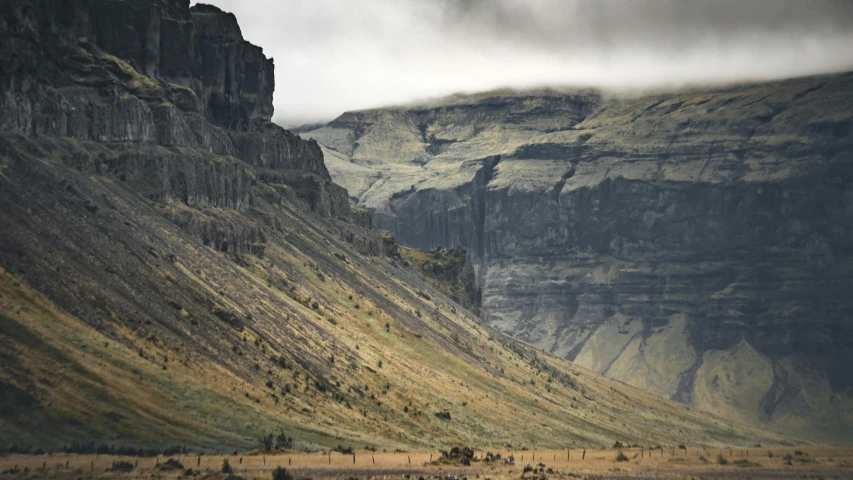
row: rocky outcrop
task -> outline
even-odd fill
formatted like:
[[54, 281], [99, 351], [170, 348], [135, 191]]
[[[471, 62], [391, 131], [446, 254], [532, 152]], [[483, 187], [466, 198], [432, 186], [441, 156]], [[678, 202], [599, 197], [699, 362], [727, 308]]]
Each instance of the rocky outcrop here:
[[274, 68], [261, 49], [245, 41], [233, 16], [207, 4], [189, 8], [189, 1], [176, 0], [153, 2], [146, 0], [107, 1], [101, 0], [70, 0], [57, 9], [55, 2], [16, 0], [4, 3], [0, 16], [4, 25], [0, 49], [1, 129], [29, 136], [47, 136], [109, 144], [92, 159], [75, 159], [78, 164], [101, 165], [125, 180], [144, 179], [147, 194], [153, 199], [242, 209], [250, 206], [254, 182], [270, 177], [292, 189], [312, 210], [326, 216], [349, 219], [350, 207], [345, 190], [332, 183], [317, 142], [305, 141], [270, 122], [273, 111]]
[[462, 244], [448, 250], [443, 250], [439, 245], [427, 252], [406, 247], [399, 248], [399, 254], [404, 266], [413, 265], [420, 270], [435, 287], [450, 297], [453, 301], [466, 308], [477, 316], [481, 315], [481, 292], [477, 284], [473, 264], [466, 248]]
[[323, 143], [334, 179], [348, 187], [360, 205], [373, 211], [375, 224], [392, 231], [401, 244], [427, 249], [437, 245], [467, 245], [476, 264], [486, 320], [493, 326], [596, 371], [664, 396], [724, 415], [823, 440], [849, 441], [853, 423], [850, 377], [839, 366], [853, 362], [853, 331], [848, 318], [853, 305], [845, 292], [853, 288], [853, 257], [848, 246], [853, 238], [853, 135], [853, 78], [850, 74], [635, 98], [604, 98], [590, 91], [495, 92], [472, 97], [457, 97], [423, 106], [350, 113], [320, 129], [301, 134]]

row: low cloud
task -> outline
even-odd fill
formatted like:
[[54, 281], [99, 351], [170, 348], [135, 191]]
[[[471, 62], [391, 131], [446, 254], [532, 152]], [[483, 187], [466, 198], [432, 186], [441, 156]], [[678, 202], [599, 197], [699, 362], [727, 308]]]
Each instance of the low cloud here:
[[402, 103], [459, 92], [473, 92], [502, 87], [565, 86], [596, 87], [616, 91], [673, 88], [783, 78], [853, 69], [853, 0], [319, 0], [207, 0], [237, 16], [245, 38], [261, 47], [276, 60], [276, 120], [286, 126], [331, 119], [345, 111]]

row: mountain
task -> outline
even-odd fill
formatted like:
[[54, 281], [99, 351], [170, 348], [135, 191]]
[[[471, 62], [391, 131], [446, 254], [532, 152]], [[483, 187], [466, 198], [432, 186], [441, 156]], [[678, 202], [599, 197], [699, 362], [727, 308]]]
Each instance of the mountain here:
[[336, 446], [404, 448], [458, 445], [533, 447], [606, 446], [616, 441], [647, 444], [734, 445], [781, 442], [787, 439], [658, 398], [545, 353], [492, 329], [447, 296], [468, 299], [473, 290], [473, 266], [464, 250], [417, 252], [399, 248], [390, 234], [373, 228], [368, 213], [349, 206], [347, 191], [332, 182], [319, 145], [272, 125], [273, 61], [244, 39], [234, 16], [207, 5], [189, 6], [188, 0], [9, 0], [0, 5], [0, 302], [0, 440], [2, 447], [55, 449], [71, 443], [156, 448], [178, 445], [218, 452], [257, 447], [260, 436], [283, 432], [302, 450]]
[[375, 225], [390, 230], [401, 244], [421, 249], [461, 244], [470, 249], [486, 323], [549, 352], [651, 393], [744, 422], [821, 441], [851, 442], [853, 433], [853, 378], [846, 369], [853, 361], [853, 249], [853, 74], [845, 74], [638, 96], [607, 95], [597, 91], [564, 89], [506, 90], [454, 96], [428, 103], [346, 113], [323, 127], [300, 135], [321, 143], [332, 178], [347, 189], [353, 202], [372, 213]]

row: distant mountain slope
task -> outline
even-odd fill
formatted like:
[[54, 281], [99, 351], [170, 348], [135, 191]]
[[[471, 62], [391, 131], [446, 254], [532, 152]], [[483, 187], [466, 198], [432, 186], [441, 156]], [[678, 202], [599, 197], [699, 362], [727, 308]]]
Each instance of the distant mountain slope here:
[[449, 256], [438, 262], [448, 273], [426, 280], [419, 265], [404, 267], [392, 238], [372, 228], [365, 212], [349, 208], [345, 191], [331, 182], [318, 146], [271, 125], [272, 62], [242, 38], [234, 17], [204, 4], [189, 9], [187, 1], [61, 2], [13, 0], [0, 6], [3, 95], [0, 99], [0, 417], [0, 446], [55, 449], [75, 441], [153, 447], [180, 445], [217, 451], [254, 448], [262, 435], [284, 431], [296, 438], [296, 448], [375, 445], [386, 449], [461, 445], [526, 447], [608, 445], [615, 441], [648, 444], [724, 445], [780, 442], [785, 439], [658, 398], [543, 353], [489, 328], [437, 290], [466, 291], [465, 283], [442, 285], [464, 276], [465, 262]]
[[846, 74], [669, 94], [621, 97], [580, 90], [498, 91], [469, 96], [460, 95], [424, 104], [346, 113], [320, 129], [300, 134], [321, 143], [332, 178], [347, 189], [358, 205], [371, 211], [376, 225], [391, 230], [401, 244], [422, 249], [463, 244], [472, 252], [487, 323], [554, 354], [656, 394], [757, 425], [827, 441], [853, 441], [853, 378], [843, 367], [853, 362], [853, 302], [848, 294], [853, 288], [853, 209], [853, 75]]

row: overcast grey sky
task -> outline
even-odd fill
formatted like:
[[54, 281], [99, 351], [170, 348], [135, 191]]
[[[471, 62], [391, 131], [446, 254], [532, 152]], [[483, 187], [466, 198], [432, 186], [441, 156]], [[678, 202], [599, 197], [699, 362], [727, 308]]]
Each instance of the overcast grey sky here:
[[247, 40], [261, 46], [276, 62], [275, 120], [286, 126], [331, 119], [345, 111], [402, 103], [459, 92], [474, 92], [500, 87], [521, 87], [551, 85], [590, 86], [613, 90], [655, 89], [780, 78], [853, 69], [853, 0], [209, 0], [205, 1], [235, 14]]

